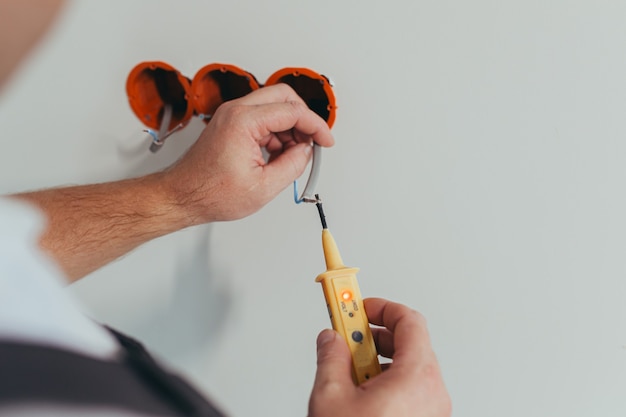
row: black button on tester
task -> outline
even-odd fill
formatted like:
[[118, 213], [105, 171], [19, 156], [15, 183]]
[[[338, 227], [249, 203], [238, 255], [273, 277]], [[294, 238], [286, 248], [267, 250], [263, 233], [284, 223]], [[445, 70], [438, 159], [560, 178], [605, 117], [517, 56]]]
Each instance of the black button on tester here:
[[351, 336], [354, 341], [358, 343], [362, 342], [364, 337], [362, 333], [359, 331], [354, 331]]

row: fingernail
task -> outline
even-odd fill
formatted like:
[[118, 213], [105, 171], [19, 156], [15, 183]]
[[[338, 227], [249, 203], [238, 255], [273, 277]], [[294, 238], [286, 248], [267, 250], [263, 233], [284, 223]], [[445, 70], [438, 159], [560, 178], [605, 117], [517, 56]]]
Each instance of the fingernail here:
[[305, 148], [304, 146], [304, 152], [306, 156], [310, 155], [312, 150], [312, 146], [310, 144], [306, 144]]
[[318, 350], [323, 346], [328, 343], [334, 340], [336, 336], [336, 334], [333, 330], [327, 329], [320, 333], [317, 339], [317, 348]]

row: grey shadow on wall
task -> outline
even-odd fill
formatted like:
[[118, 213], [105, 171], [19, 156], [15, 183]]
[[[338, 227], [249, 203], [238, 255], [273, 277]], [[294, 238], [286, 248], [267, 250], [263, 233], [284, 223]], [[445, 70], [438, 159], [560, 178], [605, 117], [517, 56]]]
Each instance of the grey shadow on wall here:
[[[177, 247], [172, 247], [166, 256], [175, 257], [173, 276], [167, 281], [174, 283], [169, 300], [154, 309], [146, 321], [135, 323], [133, 333], [154, 351], [168, 358], [172, 359], [204, 349], [219, 339], [222, 326], [232, 307], [233, 294], [229, 285], [229, 274], [227, 268], [221, 268], [210, 252], [211, 225], [200, 225], [182, 232], [177, 238], [190, 240]], [[182, 156], [189, 147], [195, 142], [206, 124], [198, 120], [192, 120], [185, 128], [168, 139], [160, 150], [156, 153], [149, 152], [150, 141], [145, 134], [141, 137], [118, 146], [118, 153], [124, 165], [128, 164], [125, 177], [130, 178], [158, 171], [169, 166]], [[147, 297], [151, 294], [136, 294]]]
[[179, 251], [173, 278], [174, 286], [168, 303], [153, 311], [149, 319], [136, 325], [137, 336], [161, 355], [171, 359], [206, 349], [218, 341], [219, 337], [233, 304], [233, 291], [228, 285], [229, 273], [216, 262], [210, 254], [210, 245], [211, 225], [196, 226], [192, 250], [184, 254]]
[[137, 125], [137, 131], [124, 140], [117, 140], [117, 152], [120, 160], [120, 164], [126, 167], [125, 172], [125, 177], [128, 178], [144, 175], [164, 169], [172, 164], [182, 156], [197, 139], [205, 126], [205, 123], [194, 117], [188, 125], [184, 127], [181, 131], [175, 133], [167, 139], [159, 151], [153, 153], [149, 150], [151, 142], [150, 136], [141, 130], [141, 126]]

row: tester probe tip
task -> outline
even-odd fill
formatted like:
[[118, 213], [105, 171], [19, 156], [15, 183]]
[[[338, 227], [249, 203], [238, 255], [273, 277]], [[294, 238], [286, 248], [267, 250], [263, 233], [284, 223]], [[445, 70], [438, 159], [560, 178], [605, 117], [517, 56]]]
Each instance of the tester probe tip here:
[[321, 200], [319, 196], [319, 194], [315, 194], [316, 201], [316, 205], [318, 210], [321, 222], [323, 229], [327, 229], [327, 225], [325, 215], [323, 209]]

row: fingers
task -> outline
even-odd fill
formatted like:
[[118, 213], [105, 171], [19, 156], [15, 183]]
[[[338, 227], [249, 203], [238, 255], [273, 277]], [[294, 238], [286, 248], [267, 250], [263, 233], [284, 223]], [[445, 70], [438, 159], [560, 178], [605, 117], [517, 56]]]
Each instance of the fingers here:
[[[176, 193], [185, 195], [186, 200], [191, 194], [198, 203], [194, 208], [201, 213], [194, 213], [199, 222], [237, 219], [254, 213], [283, 190], [303, 173], [311, 156], [313, 142], [323, 146], [332, 146], [334, 140], [325, 121], [307, 107], [291, 88], [285, 85], [272, 88], [268, 87], [242, 98], [225, 102], [220, 106], [194, 146], [169, 172]], [[269, 161], [265, 160], [260, 148], [265, 148], [269, 155]]]
[[244, 105], [257, 105], [275, 102], [288, 102], [292, 101], [304, 104], [303, 100], [289, 85], [282, 83], [265, 87], [254, 91], [234, 101]]
[[313, 392], [323, 393], [323, 396], [340, 396], [345, 395], [347, 389], [353, 389], [354, 385], [351, 374], [351, 355], [348, 347], [344, 339], [336, 332], [332, 330], [326, 329], [319, 334], [317, 341], [317, 370], [313, 390]]
[[[312, 140], [322, 146], [331, 146], [335, 143], [327, 124], [321, 117], [308, 108], [300, 96], [288, 85], [282, 83], [275, 85], [261, 88], [243, 97], [224, 103], [221, 107], [230, 108], [244, 106], [251, 120], [256, 120], [257, 140], [260, 142], [267, 139], [270, 134], [278, 134], [292, 130], [291, 134], [285, 137], [294, 137], [297, 142]], [[283, 135], [278, 138], [283, 140]]]
[[389, 335], [383, 332], [378, 332], [379, 342], [387, 353], [392, 352], [394, 364], [401, 366], [417, 366], [425, 360], [431, 360], [434, 355], [432, 351], [430, 340], [425, 320], [419, 313], [403, 305], [382, 299], [373, 298], [364, 300], [365, 307], [369, 320], [373, 324], [385, 327], [393, 336], [390, 342]]
[[264, 184], [267, 188], [266, 190], [268, 195], [275, 196], [296, 179], [302, 175], [312, 152], [312, 148], [310, 144], [306, 143], [301, 143], [284, 150], [279, 155], [272, 154], [270, 162], [264, 168]]
[[[264, 146], [271, 138], [276, 137], [280, 139], [284, 136], [294, 139], [298, 142], [312, 140], [322, 146], [328, 147], [334, 145], [334, 140], [326, 122], [302, 103], [297, 101], [273, 102], [247, 107], [246, 106], [247, 116], [250, 123], [248, 129], [260, 146]], [[291, 135], [278, 135], [278, 134], [292, 130]]]
[[248, 130], [251, 136], [261, 147], [265, 147], [270, 155], [270, 162], [264, 166], [263, 175], [263, 184], [268, 195], [275, 196], [296, 179], [302, 175], [308, 163], [312, 150], [310, 145], [312, 141], [322, 146], [332, 146], [334, 141], [327, 123], [300, 101], [289, 101], [285, 102], [274, 102], [252, 106], [245, 106], [243, 110], [248, 121]]
[[392, 358], [395, 351], [394, 346], [393, 333], [387, 329], [383, 328], [372, 328], [371, 330], [378, 354], [384, 357], [388, 358]]

